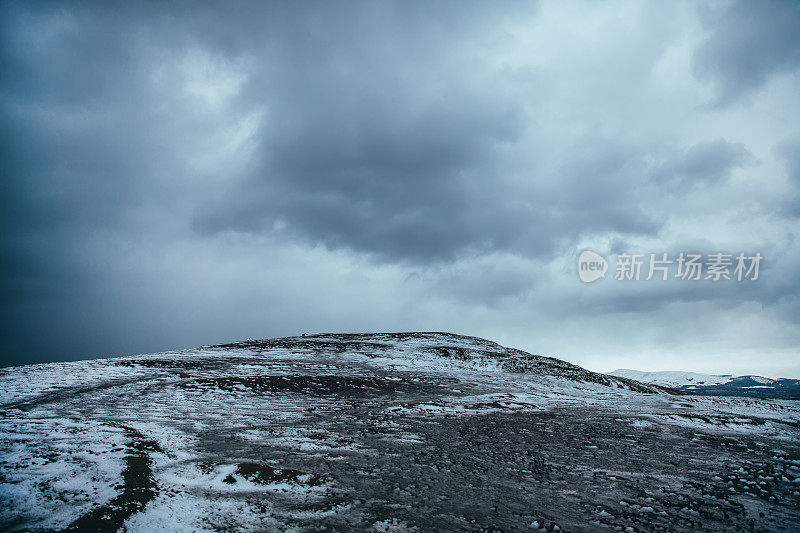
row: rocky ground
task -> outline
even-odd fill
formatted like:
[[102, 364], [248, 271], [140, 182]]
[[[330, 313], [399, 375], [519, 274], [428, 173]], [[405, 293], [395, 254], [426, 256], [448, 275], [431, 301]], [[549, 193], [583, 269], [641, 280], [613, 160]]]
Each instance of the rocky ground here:
[[239, 531], [603, 531], [800, 531], [800, 405], [797, 401], [689, 396], [622, 378], [596, 374], [556, 359], [531, 355], [479, 339], [437, 333], [419, 334], [325, 335], [245, 342], [156, 355], [11, 368], [0, 370], [0, 530], [66, 531]]

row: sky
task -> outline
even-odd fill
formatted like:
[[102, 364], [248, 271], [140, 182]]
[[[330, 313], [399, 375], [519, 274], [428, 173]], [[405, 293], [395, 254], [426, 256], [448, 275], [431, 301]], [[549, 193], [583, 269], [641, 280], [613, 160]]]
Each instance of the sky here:
[[[56, 3], [4, 2], [0, 5], [0, 125], [2, 314], [0, 328], [2, 366], [161, 351], [237, 340], [322, 332], [445, 331], [478, 336], [601, 371], [623, 368], [800, 377], [800, 2], [651, 2], [394, 2], [381, 0], [358, 2], [149, 3], [139, 2]], [[762, 254], [758, 279], [680, 280], [616, 280], [614, 257], [638, 253], [676, 258], [681, 252]], [[577, 258], [587, 248], [609, 260], [609, 273], [592, 284], [579, 281]]]

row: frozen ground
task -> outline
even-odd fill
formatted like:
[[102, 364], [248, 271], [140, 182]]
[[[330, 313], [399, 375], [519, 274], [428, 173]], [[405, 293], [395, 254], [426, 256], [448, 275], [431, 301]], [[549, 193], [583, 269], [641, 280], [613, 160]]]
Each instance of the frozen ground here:
[[794, 531], [800, 530], [800, 409], [798, 401], [676, 395], [666, 389], [590, 372], [558, 360], [534, 356], [479, 339], [437, 333], [415, 334], [323, 335], [249, 342], [136, 357], [0, 369], [0, 530], [168, 531], [227, 530], [292, 531]]

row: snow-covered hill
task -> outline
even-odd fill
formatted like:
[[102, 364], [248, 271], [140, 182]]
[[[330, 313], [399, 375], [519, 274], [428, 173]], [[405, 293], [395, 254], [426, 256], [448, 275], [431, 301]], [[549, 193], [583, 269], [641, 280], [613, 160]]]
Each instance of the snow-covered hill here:
[[792, 401], [676, 395], [662, 387], [595, 373], [557, 359], [530, 354], [481, 339], [441, 333], [329, 334], [233, 343], [182, 351], [112, 359], [34, 365], [0, 370], [0, 530], [7, 531], [558, 531], [650, 531], [791, 530], [800, 520], [800, 405]]

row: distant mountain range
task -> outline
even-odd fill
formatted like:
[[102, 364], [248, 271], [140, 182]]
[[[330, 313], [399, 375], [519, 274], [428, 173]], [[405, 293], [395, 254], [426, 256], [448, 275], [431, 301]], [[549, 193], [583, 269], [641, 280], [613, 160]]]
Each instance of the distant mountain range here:
[[691, 394], [723, 396], [742, 396], [767, 398], [800, 399], [800, 379], [782, 378], [775, 379], [752, 375], [739, 376], [704, 374], [691, 372], [671, 371], [648, 372], [628, 369], [618, 369], [608, 374], [612, 376], [626, 378], [653, 385], [669, 387]]

